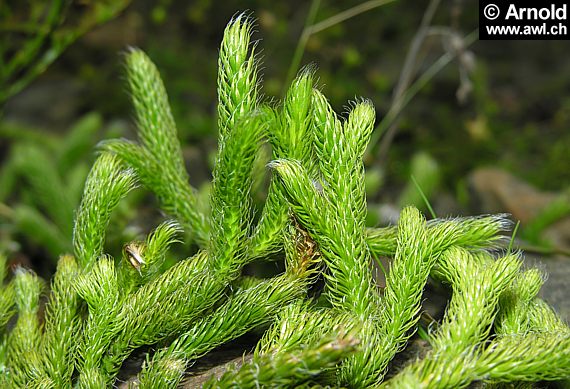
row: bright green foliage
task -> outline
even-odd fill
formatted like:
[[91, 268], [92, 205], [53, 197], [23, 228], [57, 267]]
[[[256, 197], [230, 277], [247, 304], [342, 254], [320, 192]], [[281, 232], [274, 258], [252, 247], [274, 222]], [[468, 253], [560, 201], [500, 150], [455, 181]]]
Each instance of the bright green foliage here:
[[267, 111], [256, 111], [258, 103], [257, 78], [257, 66], [254, 49], [250, 44], [252, 24], [244, 15], [240, 15], [231, 22], [226, 29], [220, 50], [218, 76], [218, 103], [219, 151], [213, 175], [211, 206], [211, 225], [210, 248], [213, 258], [214, 270], [236, 272], [245, 263], [247, 242], [250, 231], [252, 214], [250, 195], [253, 179], [254, 161], [266, 130], [269, 117]]
[[554, 380], [570, 376], [570, 333], [566, 332], [531, 332], [524, 334], [506, 335], [491, 343], [477, 362], [476, 367], [479, 377], [498, 382], [525, 381]]
[[123, 170], [117, 158], [110, 154], [104, 153], [96, 161], [86, 181], [84, 195], [76, 216], [73, 238], [74, 252], [80, 266], [84, 268], [89, 268], [103, 253], [103, 248], [105, 237], [105, 230], [108, 224], [112, 212], [119, 202], [135, 185], [135, 178], [132, 170]]
[[0, 330], [4, 331], [6, 325], [15, 312], [15, 302], [14, 287], [13, 283], [7, 284], [9, 285], [4, 285], [6, 277], [7, 269], [7, 260], [6, 256], [0, 253]]
[[[315, 166], [311, 144], [312, 135], [311, 131], [313, 115], [311, 113], [311, 96], [314, 82], [312, 72], [307, 69], [295, 79], [288, 92], [281, 112], [274, 114], [269, 128], [268, 135], [272, 148], [272, 159], [290, 158], [301, 162], [307, 169], [312, 170]], [[289, 209], [280, 184], [273, 178], [270, 185], [265, 205], [249, 246], [251, 256], [260, 257], [279, 249], [279, 233], [287, 223], [289, 216]]]
[[[315, 91], [316, 142], [321, 148], [317, 148], [316, 153], [320, 161], [320, 172], [323, 177], [322, 182], [312, 180], [305, 168], [298, 161], [278, 160], [271, 163], [271, 167], [275, 169], [283, 181], [285, 189], [292, 201], [292, 207], [300, 221], [309, 231], [318, 244], [331, 273], [330, 294], [332, 302], [338, 307], [347, 307], [359, 315], [367, 314], [374, 298], [369, 292], [372, 288], [372, 275], [367, 261], [368, 250], [364, 236], [365, 202], [364, 195], [362, 156], [370, 132], [373, 127], [374, 113], [370, 104], [362, 103], [355, 107], [344, 127], [338, 122], [329, 106], [320, 93]], [[326, 153], [332, 153], [326, 163], [322, 159]]]
[[[231, 21], [225, 32], [220, 51], [218, 86], [219, 147], [210, 190], [209, 208], [200, 205], [198, 193], [188, 182], [175, 125], [157, 69], [143, 52], [132, 49], [126, 57], [128, 79], [139, 128], [139, 143], [123, 140], [106, 141], [87, 179], [73, 230], [74, 256], [62, 255], [48, 296], [43, 329], [38, 317], [42, 281], [31, 272], [20, 269], [9, 283], [4, 282], [6, 259], [0, 255], [0, 376], [2, 387], [98, 388], [115, 386], [119, 369], [134, 350], [149, 350], [137, 383], [144, 388], [176, 388], [190, 364], [217, 347], [263, 325], [268, 325], [249, 362], [207, 382], [206, 387], [367, 387], [463, 387], [474, 381], [492, 382], [554, 380], [570, 377], [570, 330], [546, 303], [536, 297], [544, 276], [534, 268], [520, 272], [521, 256], [508, 252], [495, 258], [488, 250], [501, 248], [501, 233], [510, 226], [504, 215], [427, 221], [415, 207], [403, 208], [397, 227], [367, 228], [363, 157], [374, 126], [375, 110], [369, 101], [354, 102], [345, 120], [341, 120], [315, 85], [312, 71], [306, 69], [294, 80], [282, 104], [272, 107], [261, 103], [255, 47], [251, 43], [252, 21], [242, 14]], [[104, 244], [111, 214], [138, 181], [154, 194], [170, 217], [142, 239], [125, 243], [122, 258], [112, 258]], [[382, 383], [391, 360], [406, 344], [417, 328], [425, 285], [430, 277], [453, 290], [444, 319], [430, 333], [431, 351], [389, 380]], [[281, 255], [285, 260], [285, 273], [264, 279], [241, 276], [245, 264]], [[262, 213], [256, 220], [251, 191], [263, 180], [264, 141], [270, 144], [273, 161], [268, 164], [273, 174]], [[184, 259], [170, 257], [169, 246], [189, 236], [201, 248]], [[390, 257], [385, 289], [380, 290], [372, 274], [372, 258]], [[16, 312], [13, 328], [8, 323]]]
[[60, 258], [57, 271], [52, 282], [50, 297], [46, 307], [44, 330], [39, 349], [41, 363], [36, 371], [32, 372], [34, 382], [42, 382], [42, 387], [61, 388], [71, 386], [71, 378], [75, 367], [67, 362], [74, 357], [77, 341], [76, 337], [80, 329], [80, 320], [78, 315], [79, 301], [78, 295], [73, 287], [74, 282], [79, 273], [79, 268], [74, 258], [68, 255]]
[[354, 337], [340, 335], [338, 339], [334, 340], [324, 339], [321, 343], [308, 348], [273, 355], [269, 354], [254, 359], [251, 363], [245, 364], [237, 371], [227, 373], [218, 380], [212, 379], [204, 385], [204, 388], [218, 388], [239, 387], [250, 388], [267, 386], [278, 387], [294, 387], [298, 384], [315, 377], [329, 369], [333, 368], [356, 349], [358, 342]]
[[533, 331], [560, 332], [569, 332], [568, 326], [546, 302], [536, 297], [531, 303], [528, 313], [529, 325], [529, 329]]
[[244, 14], [240, 14], [227, 25], [220, 49], [218, 68], [218, 124], [220, 147], [225, 143], [225, 139], [237, 126], [240, 121], [255, 111], [258, 101], [258, 84], [257, 63], [255, 59], [255, 46], [251, 44], [252, 23]]
[[32, 272], [21, 268], [17, 268], [14, 278], [14, 287], [15, 303], [18, 310], [18, 316], [17, 321], [7, 340], [6, 360], [10, 367], [2, 379], [6, 379], [12, 386], [19, 387], [24, 387], [30, 375], [37, 360], [37, 355], [41, 337], [40, 324], [38, 318], [38, 314], [40, 299], [40, 294], [43, 288], [43, 281]]
[[[148, 237], [144, 244], [137, 244], [140, 251], [140, 256], [144, 258], [144, 262], [140, 264], [139, 274], [143, 283], [159, 276], [162, 270], [165, 260], [168, 248], [174, 243], [179, 242], [178, 237], [182, 232], [181, 227], [174, 221], [166, 221], [158, 226]], [[132, 265], [129, 269], [135, 270]], [[124, 263], [130, 262], [128, 258]], [[133, 279], [132, 276], [127, 278]]]
[[[410, 365], [383, 386], [398, 388], [435, 388], [464, 387], [474, 380], [487, 380], [493, 382], [505, 382], [551, 380], [562, 377], [567, 377], [570, 372], [568, 347], [570, 330], [543, 301], [535, 297], [543, 281], [542, 276], [535, 268], [517, 274], [520, 263], [517, 255], [510, 254], [495, 261], [486, 253], [471, 254], [459, 249], [450, 249], [444, 254], [436, 272], [437, 276], [453, 286], [453, 296], [442, 324], [435, 333], [431, 342], [433, 348], [424, 359]], [[493, 323], [497, 336], [488, 344], [486, 343]], [[494, 319], [499, 306], [498, 317]]]
[[[362, 185], [350, 182], [357, 173], [337, 173], [326, 164], [321, 164], [321, 169], [328, 170], [323, 181], [328, 184], [321, 189], [317, 188], [298, 162], [278, 160], [272, 163], [284, 182], [286, 188], [293, 201], [292, 205], [300, 221], [305, 223], [319, 245], [330, 271], [329, 282], [331, 301], [336, 308], [345, 309], [364, 320], [362, 324], [362, 350], [349, 360], [341, 377], [341, 381], [359, 386], [367, 386], [380, 379], [388, 363], [403, 346], [418, 318], [423, 288], [439, 254], [452, 245], [475, 247], [496, 239], [496, 233], [504, 228], [504, 221], [498, 218], [456, 220], [432, 222], [429, 228], [418, 212], [412, 209], [404, 210], [397, 231], [387, 229], [385, 236], [375, 235], [378, 231], [368, 230], [368, 241], [376, 245], [376, 253], [395, 255], [387, 282], [387, 286], [381, 299], [373, 285], [369, 267], [369, 256], [366, 247], [359, 243], [365, 240], [363, 220], [359, 227], [354, 225], [354, 214], [364, 218], [362, 207], [353, 210], [351, 215], [345, 213], [355, 201], [355, 193], [360, 193], [360, 199], [364, 196]], [[334, 186], [340, 191], [353, 186], [350, 197], [335, 196]], [[330, 120], [337, 128], [341, 126], [327, 108], [323, 110], [330, 116]], [[338, 139], [328, 146], [331, 152], [343, 142]], [[358, 241], [342, 241], [350, 237], [355, 240], [359, 228], [362, 232]], [[338, 232], [346, 219], [347, 226], [342, 235]], [[362, 146], [353, 145], [355, 151], [363, 150]], [[355, 250], [362, 246], [360, 253], [346, 250]], [[382, 244], [381, 239], [386, 239], [387, 244]], [[335, 199], [327, 199], [327, 194]], [[339, 155], [339, 164], [343, 161]], [[334, 164], [330, 166], [345, 166]]]
[[482, 342], [488, 336], [497, 306], [500, 297], [516, 275], [521, 263], [517, 255], [508, 255], [495, 261], [486, 252], [471, 254], [463, 249], [454, 248], [447, 251], [442, 255], [436, 274], [453, 287], [453, 296], [450, 302], [446, 316], [432, 343], [434, 350], [448, 350], [454, 348], [461, 349], [470, 344]]
[[299, 232], [292, 234], [288, 241], [287, 271], [282, 275], [271, 279], [255, 282], [251, 285], [247, 285], [247, 281], [231, 295], [227, 302], [211, 314], [197, 321], [168, 347], [155, 353], [152, 361], [148, 361], [140, 376], [140, 386], [144, 388], [153, 388], [159, 386], [175, 388], [181, 378], [180, 366], [184, 367], [186, 363], [202, 356], [216, 347], [244, 334], [248, 331], [272, 319], [275, 313], [285, 304], [301, 297], [306, 290], [317, 255], [303, 234]]
[[[121, 330], [104, 359], [104, 368], [111, 374], [115, 374], [123, 361], [134, 348], [147, 344], [152, 344], [161, 340], [168, 334], [177, 333], [186, 325], [194, 320], [206, 309], [211, 307], [220, 296], [224, 286], [214, 275], [199, 267], [199, 262], [206, 260], [205, 253], [201, 252], [198, 257], [180, 262], [157, 278], [142, 286], [135, 292], [126, 297], [117, 315], [116, 324]], [[160, 309], [156, 309], [156, 301], [161, 301]]]
[[[427, 222], [427, 226], [429, 233], [445, 230], [450, 232], [446, 240], [441, 240], [438, 242], [439, 246], [433, 246], [434, 254], [440, 254], [448, 248], [454, 246], [462, 247], [473, 250], [486, 248], [488, 249], [499, 248], [501, 243], [505, 239], [499, 234], [508, 230], [511, 223], [504, 215], [473, 217], [449, 219], [435, 219]], [[375, 256], [392, 256], [396, 253], [397, 242], [396, 238], [397, 232], [397, 227], [386, 227], [382, 228], [368, 228], [366, 232], [368, 245], [371, 253]]]
[[245, 118], [238, 122], [225, 139], [224, 147], [220, 149], [213, 176], [213, 183], [211, 201], [211, 223], [210, 250], [212, 254], [213, 270], [234, 272], [238, 271], [247, 259], [246, 254], [247, 239], [251, 225], [252, 213], [250, 195], [250, 191], [252, 184], [252, 173], [255, 155], [260, 144], [264, 128], [263, 116], [256, 115], [249, 118]]
[[7, 271], [7, 257], [0, 253], [0, 378], [0, 384], [7, 384], [7, 371], [8, 345], [6, 331], [6, 325], [16, 312], [14, 283], [12, 282], [6, 284], [5, 280]]
[[410, 331], [417, 323], [423, 289], [429, 274], [436, 260], [432, 254], [432, 249], [436, 234], [428, 235], [425, 221], [418, 211], [413, 208], [405, 208], [402, 213], [398, 227], [397, 246], [394, 260], [391, 265], [381, 306], [381, 319], [379, 323], [372, 323], [379, 329], [371, 328], [367, 334], [370, 339], [371, 346], [367, 348], [362, 358], [355, 359], [349, 367], [347, 379], [369, 384], [378, 379], [395, 353], [402, 349], [407, 339], [410, 335]]
[[85, 323], [81, 340], [78, 347], [79, 360], [78, 365], [79, 375], [78, 386], [83, 387], [91, 387], [96, 384], [106, 382], [104, 375], [98, 370], [103, 356], [115, 334], [113, 330], [115, 320], [120, 309], [119, 300], [119, 286], [113, 260], [109, 257], [103, 256], [96, 261], [90, 272], [81, 276], [74, 284], [81, 298], [87, 303], [89, 310], [89, 315]]
[[479, 375], [495, 382], [531, 382], [541, 380], [554, 380], [561, 377], [568, 379], [570, 375], [570, 353], [568, 348], [570, 344], [570, 329], [553, 310], [548, 304], [536, 296], [544, 280], [543, 274], [536, 269], [530, 269], [521, 273], [501, 303], [502, 307], [496, 326], [497, 338], [490, 343], [476, 363], [476, 368]]
[[[264, 335], [258, 344], [253, 359], [261, 360], [276, 355], [286, 355], [307, 347], [314, 348], [325, 339], [333, 339], [342, 334], [351, 334], [355, 336], [362, 331], [362, 327], [358, 320], [351, 314], [341, 310], [322, 308], [315, 308], [313, 304], [303, 301], [296, 301], [283, 309], [278, 316], [276, 321]], [[337, 369], [328, 369], [320, 372], [318, 382], [337, 385]]]
[[158, 198], [162, 207], [166, 212], [186, 226], [190, 227], [199, 242], [204, 243], [207, 239], [207, 224], [204, 216], [196, 211], [196, 197], [195, 190], [188, 182], [188, 175], [185, 170], [180, 146], [176, 133], [176, 126], [168, 102], [166, 91], [155, 66], [145, 54], [138, 50], [133, 50], [126, 56], [126, 66], [130, 91], [139, 130], [140, 145], [126, 140], [115, 140], [102, 143], [103, 148], [116, 154], [136, 171], [137, 176], [143, 185], [153, 192]]
[[464, 386], [479, 377], [474, 372], [474, 363], [477, 347], [488, 337], [496, 310], [499, 297], [516, 275], [521, 262], [516, 255], [508, 255], [494, 262], [487, 253], [471, 254], [463, 249], [453, 248], [445, 252], [438, 263], [437, 276], [453, 287], [453, 295], [448, 307], [444, 321], [433, 336], [431, 352], [422, 360], [410, 365], [384, 386], [391, 387], [436, 387], [440, 388]]
[[[544, 276], [538, 269], [534, 268], [520, 273], [511, 286], [502, 294], [499, 302], [500, 306], [500, 310], [497, 319], [494, 324], [495, 331], [500, 334], [506, 334], [523, 333], [531, 329], [531, 323], [532, 317], [531, 312], [533, 304], [535, 304], [535, 298], [544, 282]], [[544, 315], [545, 320], [552, 315]], [[547, 328], [550, 326], [541, 326]]]

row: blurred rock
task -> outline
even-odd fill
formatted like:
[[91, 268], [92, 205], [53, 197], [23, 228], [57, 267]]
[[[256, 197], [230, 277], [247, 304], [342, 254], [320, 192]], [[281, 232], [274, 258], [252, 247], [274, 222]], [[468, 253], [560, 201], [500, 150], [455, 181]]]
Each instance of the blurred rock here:
[[515, 220], [519, 220], [523, 224], [529, 221], [537, 215], [547, 205], [557, 198], [556, 194], [546, 192], [542, 192], [525, 182], [517, 178], [506, 171], [495, 168], [480, 168], [471, 173], [468, 178], [471, 193], [477, 210], [486, 213], [497, 213], [506, 212], [511, 214]]
[[[513, 219], [521, 221], [522, 227], [543, 211], [545, 207], [560, 199], [560, 194], [541, 191], [503, 170], [494, 168], [481, 168], [471, 173], [468, 179], [474, 207], [479, 213], [494, 213], [507, 212], [511, 214]], [[567, 216], [547, 227], [542, 233], [542, 237], [554, 247], [570, 250], [570, 217]]]

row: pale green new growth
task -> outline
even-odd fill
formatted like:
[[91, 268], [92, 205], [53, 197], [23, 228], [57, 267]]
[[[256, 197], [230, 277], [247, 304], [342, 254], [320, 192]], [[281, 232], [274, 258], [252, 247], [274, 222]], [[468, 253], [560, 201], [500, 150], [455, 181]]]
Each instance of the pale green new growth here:
[[419, 388], [425, 387], [439, 388], [463, 387], [472, 381], [480, 378], [475, 371], [474, 366], [480, 344], [487, 338], [495, 315], [499, 297], [516, 275], [520, 265], [520, 259], [515, 255], [508, 255], [494, 262], [488, 253], [480, 253], [473, 255], [463, 249], [453, 248], [443, 254], [438, 264], [437, 275], [453, 287], [453, 294], [444, 319], [431, 340], [432, 350], [424, 359], [410, 365], [391, 380], [386, 382], [385, 387], [402, 388], [400, 387]]
[[15, 387], [24, 387], [30, 378], [34, 367], [38, 360], [38, 349], [40, 344], [41, 334], [40, 324], [38, 318], [38, 313], [40, 301], [40, 294], [44, 286], [42, 280], [34, 273], [19, 267], [15, 273], [14, 282], [14, 294], [18, 317], [14, 327], [7, 338], [6, 359], [10, 364], [9, 368], [4, 368], [4, 376], [1, 380], [5, 379]]
[[141, 388], [153, 388], [160, 384], [174, 388], [182, 377], [175, 378], [176, 367], [198, 358], [220, 345], [239, 336], [252, 329], [272, 319], [282, 306], [302, 296], [308, 285], [314, 272], [312, 269], [318, 257], [308, 237], [299, 230], [289, 227], [289, 235], [286, 239], [287, 245], [287, 269], [285, 274], [268, 280], [243, 282], [241, 288], [232, 294], [226, 303], [211, 314], [197, 321], [168, 347], [155, 353], [154, 358], [145, 365], [139, 379]]
[[[369, 103], [361, 103], [356, 106], [343, 128], [333, 115], [329, 105], [319, 92], [315, 91], [314, 97], [316, 140], [316, 154], [320, 157], [319, 170], [324, 178], [321, 183], [315, 184], [308, 172], [297, 160], [278, 160], [271, 163], [281, 178], [296, 215], [318, 244], [331, 273], [329, 279], [335, 280], [329, 284], [331, 301], [337, 306], [349, 309], [358, 315], [365, 315], [374, 304], [374, 294], [370, 293], [373, 283], [370, 268], [367, 262], [368, 250], [364, 237], [364, 220], [366, 215], [362, 158], [367, 139], [374, 123], [374, 112]], [[332, 152], [325, 164], [320, 156], [327, 152]]]
[[[7, 284], [9, 285], [4, 285], [6, 277], [7, 269], [7, 260], [6, 256], [0, 253], [0, 331], [4, 331], [5, 326], [16, 311], [15, 306], [15, 294], [13, 283]], [[0, 359], [0, 363], [2, 363], [2, 359]]]
[[78, 265], [72, 256], [67, 255], [61, 257], [52, 283], [50, 296], [46, 308], [44, 330], [39, 351], [41, 358], [44, 362], [33, 374], [35, 382], [42, 382], [41, 387], [60, 388], [71, 386], [71, 382], [74, 366], [68, 362], [74, 357], [77, 343], [76, 337], [80, 329], [80, 321], [78, 315], [79, 299], [73, 285], [79, 273]]
[[258, 85], [257, 62], [255, 58], [255, 45], [251, 44], [252, 23], [245, 14], [240, 14], [230, 22], [226, 28], [220, 49], [218, 68], [218, 125], [220, 146], [225, 143], [225, 137], [235, 129], [239, 122], [256, 110], [258, 102]]
[[219, 380], [213, 378], [205, 384], [203, 388], [218, 388], [239, 387], [248, 388], [269, 386], [276, 387], [295, 387], [299, 384], [309, 380], [335, 367], [338, 363], [356, 350], [359, 342], [351, 336], [341, 334], [337, 339], [331, 340], [326, 338], [318, 344], [308, 348], [302, 348], [284, 353], [264, 355], [256, 358], [250, 363], [244, 364], [238, 371], [225, 373]]
[[[312, 114], [311, 97], [314, 79], [312, 72], [307, 69], [295, 79], [288, 92], [280, 114], [274, 113], [268, 133], [269, 140], [272, 147], [272, 153], [273, 159], [288, 158], [299, 161], [307, 168], [312, 171], [315, 165], [312, 147], [312, 135], [311, 131], [313, 115]], [[261, 257], [279, 249], [279, 237], [288, 220], [289, 208], [280, 185], [274, 177], [270, 185], [266, 201], [258, 224], [253, 234], [249, 247], [250, 255], [254, 257]]]
[[140, 145], [124, 140], [114, 140], [101, 143], [103, 148], [114, 153], [136, 172], [142, 184], [156, 195], [162, 208], [169, 214], [188, 227], [199, 243], [203, 244], [207, 241], [208, 227], [205, 216], [196, 210], [196, 190], [190, 186], [185, 168], [180, 145], [177, 136], [176, 126], [168, 102], [166, 91], [155, 66], [143, 52], [138, 50], [131, 50], [126, 56], [126, 66], [128, 77], [128, 83], [139, 129]]
[[83, 198], [77, 212], [73, 236], [74, 253], [81, 268], [90, 268], [103, 253], [106, 229], [112, 212], [119, 202], [135, 185], [135, 179], [132, 171], [122, 169], [119, 160], [111, 154], [102, 153], [95, 163], [86, 181]]
[[[128, 267], [134, 271], [138, 271], [140, 276], [140, 282], [145, 283], [157, 277], [160, 273], [165, 260], [167, 250], [174, 243], [179, 242], [178, 237], [182, 233], [182, 229], [178, 223], [174, 221], [166, 221], [158, 226], [148, 237], [145, 243], [139, 242], [133, 243], [139, 251], [142, 262], [137, 270], [132, 264], [131, 261], [137, 262], [137, 258], [126, 258], [124, 264], [129, 263]], [[123, 253], [128, 257], [133, 255], [127, 252]], [[132, 274], [129, 278], [133, 279]]]
[[[506, 215], [494, 215], [486, 216], [445, 219], [435, 219], [427, 222], [428, 231], [436, 231], [446, 230], [450, 232], [447, 240], [440, 240], [441, 246], [437, 246], [433, 248], [435, 254], [440, 254], [448, 248], [454, 246], [462, 247], [468, 249], [480, 249], [484, 248], [489, 249], [500, 247], [500, 243], [506, 240], [499, 233], [507, 231], [512, 223], [506, 217]], [[382, 228], [367, 228], [366, 233], [367, 242], [372, 256], [394, 256], [397, 246], [397, 230], [396, 226], [391, 226]]]
[[530, 332], [523, 334], [504, 335], [490, 344], [476, 364], [477, 373], [481, 378], [500, 382], [554, 380], [564, 377], [570, 377], [570, 332], [567, 330], [558, 332]]
[[103, 357], [111, 342], [116, 330], [116, 317], [120, 309], [120, 297], [118, 280], [114, 262], [111, 258], [105, 256], [100, 258], [95, 263], [90, 272], [79, 277], [74, 284], [81, 298], [88, 304], [89, 314], [83, 329], [83, 335], [78, 345], [79, 361], [78, 368], [80, 375], [78, 381], [78, 387], [89, 388], [96, 384], [107, 381], [104, 373], [99, 370]]

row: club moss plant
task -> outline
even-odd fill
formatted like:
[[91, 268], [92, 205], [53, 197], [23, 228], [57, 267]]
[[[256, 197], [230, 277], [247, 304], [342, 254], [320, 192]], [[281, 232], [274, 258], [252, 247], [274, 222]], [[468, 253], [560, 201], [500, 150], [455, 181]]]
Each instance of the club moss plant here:
[[[83, 197], [75, 216], [72, 254], [61, 255], [50, 288], [30, 270], [20, 269], [7, 281], [6, 258], [1, 256], [0, 330], [1, 387], [98, 388], [114, 386], [122, 363], [136, 350], [151, 345], [134, 385], [144, 388], [177, 388], [194, 361], [223, 344], [265, 324], [265, 330], [250, 361], [206, 382], [205, 387], [339, 387], [456, 388], [478, 380], [492, 387], [505, 383], [568, 379], [570, 375], [570, 330], [547, 304], [536, 297], [544, 277], [537, 269], [522, 270], [521, 253], [501, 249], [501, 233], [511, 226], [505, 215], [427, 220], [415, 207], [403, 208], [398, 225], [381, 228], [367, 228], [363, 156], [374, 127], [375, 112], [371, 102], [362, 99], [351, 104], [345, 119], [337, 116], [316, 84], [313, 69], [303, 70], [293, 82], [281, 104], [262, 102], [256, 45], [251, 43], [252, 20], [240, 14], [226, 28], [219, 55], [218, 100], [219, 147], [211, 185], [209, 212], [198, 206], [197, 190], [190, 186], [165, 89], [154, 65], [141, 50], [132, 49], [126, 55], [127, 78], [139, 130], [138, 141], [119, 139], [105, 141], [86, 181]], [[168, 218], [142, 241], [126, 242], [123, 258], [113, 258], [105, 252], [106, 227], [119, 202], [138, 185], [153, 193]], [[452, 294], [443, 320], [429, 331], [430, 351], [386, 379], [393, 357], [405, 348], [418, 326], [424, 289], [429, 277], [450, 287]], [[272, 175], [264, 207], [256, 218], [251, 194], [265, 142], [271, 146], [272, 161], [267, 165]], [[241, 276], [243, 267], [254, 260], [265, 260], [281, 255], [285, 260], [285, 272], [268, 279]], [[181, 239], [191, 239], [199, 248], [199, 252], [168, 267], [165, 260], [170, 246]], [[372, 274], [372, 261], [380, 256], [391, 258], [384, 289], [379, 288]], [[315, 298], [316, 279], [325, 280], [320, 299]], [[44, 310], [40, 296], [48, 294]]]

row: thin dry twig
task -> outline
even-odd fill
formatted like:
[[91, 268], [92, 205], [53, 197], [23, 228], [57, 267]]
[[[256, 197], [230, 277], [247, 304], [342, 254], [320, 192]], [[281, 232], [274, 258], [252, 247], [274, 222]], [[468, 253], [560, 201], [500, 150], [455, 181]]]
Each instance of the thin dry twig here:
[[390, 3], [396, 0], [370, 0], [336, 14], [324, 20], [314, 24], [313, 23], [320, 5], [320, 0], [313, 0], [309, 9], [304, 27], [296, 47], [287, 75], [286, 81], [283, 85], [283, 94], [284, 94], [294, 77], [298, 69], [306, 47], [307, 42], [311, 35], [315, 34], [360, 14]]
[[[417, 58], [420, 50], [427, 36], [434, 16], [440, 3], [440, 0], [431, 0], [422, 18], [420, 26], [411, 43], [397, 84], [393, 94], [392, 104], [390, 111], [396, 112], [389, 126], [382, 126], [381, 124], [376, 128], [375, 133], [381, 135], [386, 130], [384, 137], [380, 145], [378, 154], [380, 159], [383, 160], [397, 131], [399, 122], [397, 118], [398, 114], [406, 104], [404, 97], [405, 93], [409, 88], [413, 78], [417, 64]], [[374, 145], [375, 138], [371, 144]]]

